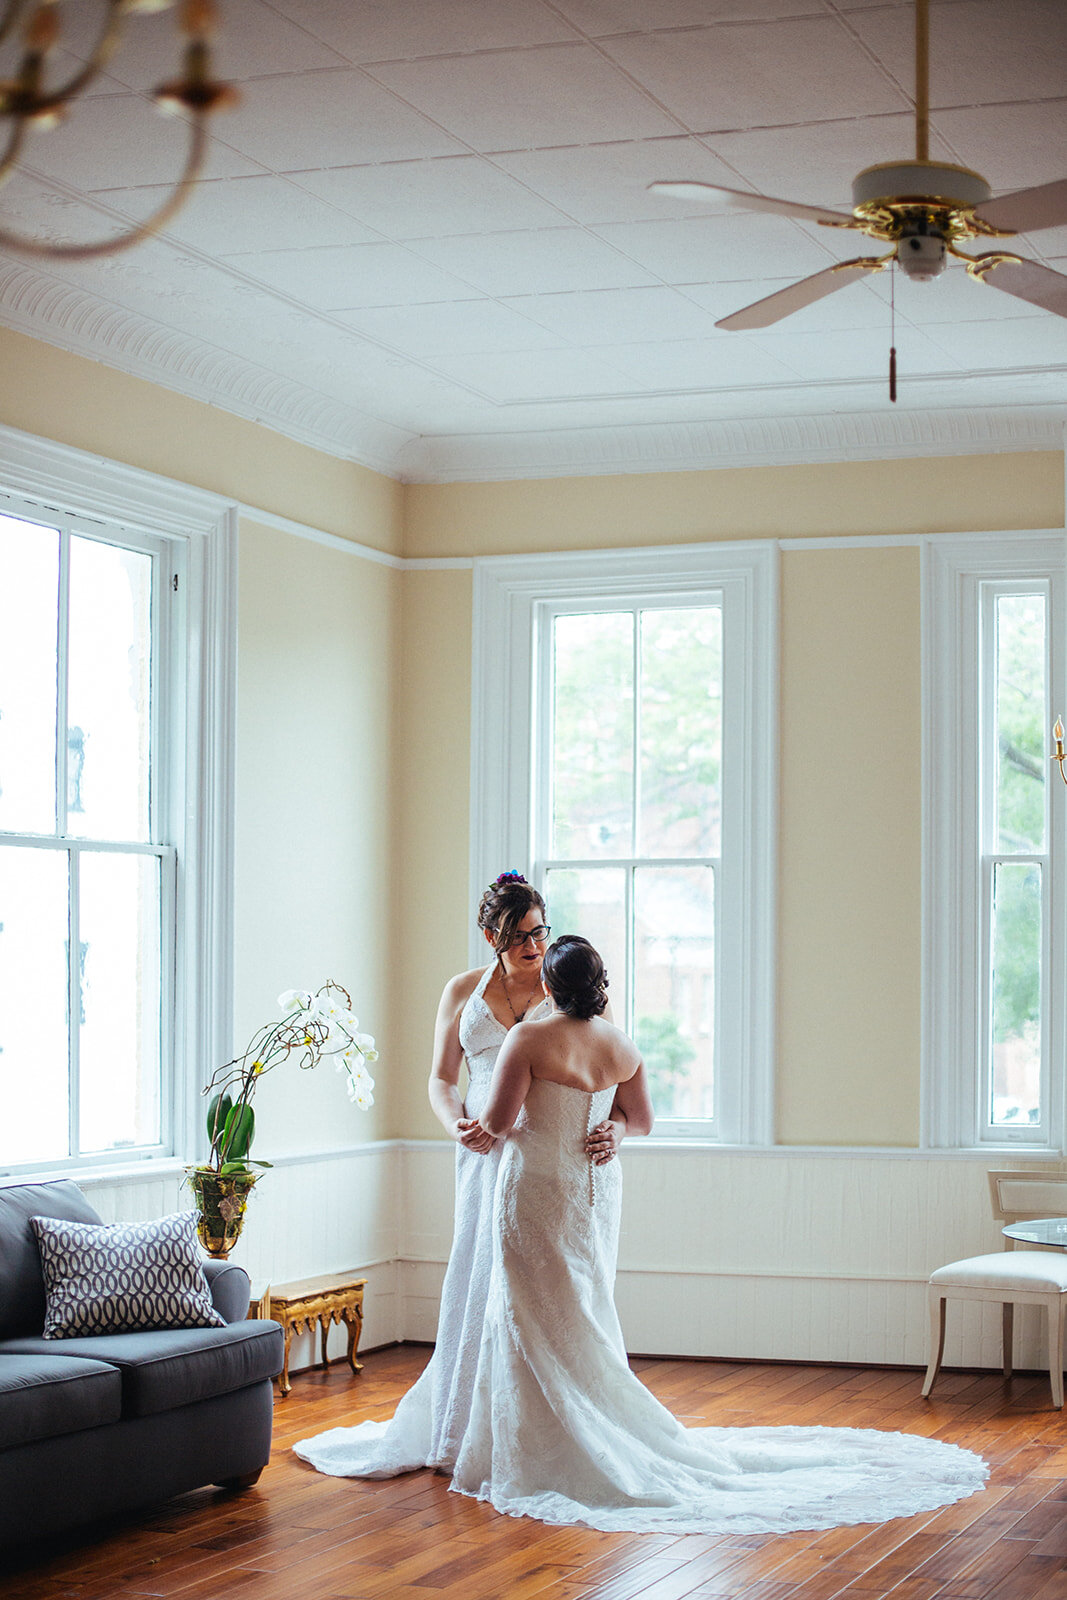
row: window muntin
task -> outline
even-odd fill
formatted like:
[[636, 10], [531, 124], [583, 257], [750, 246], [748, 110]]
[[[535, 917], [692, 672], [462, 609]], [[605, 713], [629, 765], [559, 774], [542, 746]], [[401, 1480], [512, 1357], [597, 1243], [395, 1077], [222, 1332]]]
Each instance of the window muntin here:
[[716, 1038], [710, 1023], [719, 1009], [706, 998], [716, 990], [716, 883], [722, 807], [722, 596], [709, 594], [700, 605], [655, 603], [576, 609], [545, 606], [541, 616], [542, 682], [546, 687], [548, 769], [538, 777], [548, 796], [539, 808], [547, 823], [534, 848], [536, 878], [543, 883], [555, 930], [582, 933], [599, 948], [609, 971], [613, 1015], [643, 1050], [659, 1121], [700, 1119], [712, 1133], [716, 1119]]
[[167, 1086], [174, 1028], [167, 975], [175, 963], [174, 894], [175, 848], [156, 822], [174, 811], [162, 793], [164, 766], [156, 755], [170, 676], [160, 647], [161, 609], [170, 593], [166, 542], [116, 529], [90, 530], [58, 515], [50, 524], [6, 515], [0, 518], [0, 634], [0, 789], [14, 798], [0, 810], [0, 1059], [4, 1069], [6, 1112], [0, 1131], [0, 1165], [17, 1168], [163, 1153], [169, 1146], [171, 1101]]

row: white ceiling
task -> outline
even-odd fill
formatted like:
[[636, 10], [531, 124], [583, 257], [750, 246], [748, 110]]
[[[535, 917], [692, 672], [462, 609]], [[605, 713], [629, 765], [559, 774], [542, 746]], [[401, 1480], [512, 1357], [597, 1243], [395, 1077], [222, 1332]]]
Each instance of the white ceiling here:
[[[889, 273], [860, 281], [764, 332], [724, 333], [714, 320], [798, 278], [873, 247], [862, 237], [762, 214], [726, 214], [648, 194], [653, 179], [690, 178], [848, 209], [851, 178], [864, 165], [913, 156], [911, 0], [223, 0], [218, 71], [241, 86], [241, 107], [213, 120], [209, 165], [192, 201], [161, 237], [115, 258], [68, 263], [0, 253], [0, 321], [405, 479], [515, 476], [914, 451], [935, 440], [968, 449], [1053, 439], [1067, 414], [1067, 321], [968, 278], [959, 265], [934, 284], [895, 284], [900, 402], [888, 405]], [[999, 193], [1067, 176], [1067, 3], [1063, 0], [931, 0], [931, 157], [977, 168]], [[184, 130], [150, 105], [150, 88], [175, 72], [174, 12], [131, 17], [123, 50], [64, 125], [30, 140], [24, 167], [0, 194], [0, 225], [58, 239], [95, 239], [157, 206], [184, 159]], [[104, 0], [64, 5], [64, 69], [84, 55]], [[1021, 240], [1021, 252], [1067, 273], [1067, 226]]]

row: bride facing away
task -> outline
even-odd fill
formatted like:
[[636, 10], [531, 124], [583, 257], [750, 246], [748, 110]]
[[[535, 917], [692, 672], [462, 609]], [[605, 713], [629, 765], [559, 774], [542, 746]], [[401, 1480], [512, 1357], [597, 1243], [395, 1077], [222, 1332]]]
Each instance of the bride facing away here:
[[[542, 957], [550, 936], [543, 897], [520, 873], [502, 873], [481, 897], [477, 921], [494, 955], [488, 966], [461, 973], [447, 983], [438, 1006], [429, 1093], [432, 1108], [456, 1146], [454, 1237], [442, 1289], [437, 1341], [430, 1362], [389, 1421], [333, 1429], [294, 1445], [295, 1452], [322, 1472], [337, 1476], [388, 1477], [426, 1466], [451, 1471], [466, 1425], [479, 1351], [492, 1256], [491, 1229], [493, 1199], [502, 1145], [477, 1122], [501, 1047], [512, 1029], [550, 1011], [541, 984]], [[625, 1114], [610, 1104], [585, 1142], [589, 1160], [599, 1167], [610, 1163], [627, 1128]], [[469, 1077], [465, 1101], [458, 1088], [464, 1057]]]
[[884, 1520], [951, 1504], [983, 1488], [987, 1468], [979, 1457], [956, 1446], [909, 1434], [822, 1427], [684, 1428], [629, 1370], [613, 1296], [621, 1194], [620, 1163], [596, 1167], [585, 1154], [585, 1137], [614, 1101], [638, 1124], [651, 1113], [641, 1060], [632, 1042], [603, 1018], [607, 982], [601, 958], [586, 940], [559, 939], [544, 955], [542, 977], [556, 1010], [513, 1029], [499, 1052], [490, 1090], [478, 1118], [483, 1134], [504, 1142], [495, 1200], [492, 1273], [468, 1424], [458, 1452], [451, 1488], [510, 1514], [616, 1532], [784, 1532]]

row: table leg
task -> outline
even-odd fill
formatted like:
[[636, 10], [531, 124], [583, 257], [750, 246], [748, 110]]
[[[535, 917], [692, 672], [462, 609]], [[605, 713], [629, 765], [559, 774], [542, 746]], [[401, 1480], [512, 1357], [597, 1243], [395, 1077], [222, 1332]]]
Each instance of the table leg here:
[[321, 1366], [325, 1369], [329, 1364], [327, 1346], [329, 1330], [331, 1326], [331, 1319], [328, 1313], [323, 1313], [319, 1319], [321, 1359]]
[[346, 1325], [348, 1336], [347, 1358], [352, 1370], [356, 1374], [362, 1371], [362, 1364], [356, 1358], [356, 1354], [362, 1326], [362, 1308], [357, 1306], [344, 1309], [343, 1315]]
[[282, 1398], [287, 1397], [292, 1387], [289, 1377], [289, 1369], [290, 1351], [292, 1336], [292, 1326], [287, 1320], [284, 1329], [284, 1350], [283, 1365], [279, 1383], [280, 1394]]

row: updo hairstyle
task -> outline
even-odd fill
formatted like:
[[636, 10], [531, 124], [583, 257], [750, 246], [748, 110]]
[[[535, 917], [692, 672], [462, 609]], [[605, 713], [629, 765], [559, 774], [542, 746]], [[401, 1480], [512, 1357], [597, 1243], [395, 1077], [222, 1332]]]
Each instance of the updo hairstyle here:
[[589, 941], [580, 936], [563, 936], [551, 944], [545, 954], [542, 967], [542, 976], [558, 1009], [568, 1016], [583, 1020], [602, 1015], [607, 1005], [608, 976], [601, 957]]
[[504, 873], [487, 888], [481, 898], [478, 913], [478, 927], [492, 934], [494, 948], [499, 956], [510, 948], [515, 938], [519, 923], [533, 909], [538, 910], [543, 920], [546, 916], [545, 904], [539, 892], [518, 873]]

